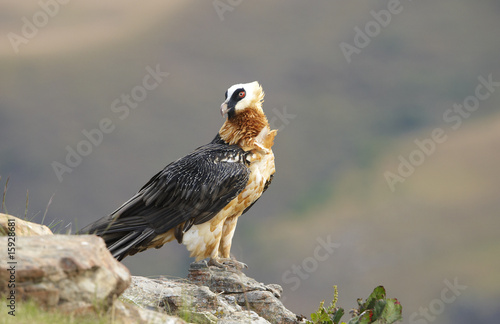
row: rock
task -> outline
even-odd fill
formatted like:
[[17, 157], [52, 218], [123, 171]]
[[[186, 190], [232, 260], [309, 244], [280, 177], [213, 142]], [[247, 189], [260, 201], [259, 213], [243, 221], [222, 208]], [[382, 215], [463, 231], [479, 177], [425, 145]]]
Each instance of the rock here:
[[189, 272], [188, 279], [195, 284], [207, 286], [212, 291], [216, 293], [221, 294], [230, 300], [234, 299], [239, 306], [244, 307], [248, 307], [255, 312], [261, 317], [272, 323], [295, 323], [299, 322], [296, 315], [284, 307], [280, 300], [282, 291], [282, 287], [276, 284], [266, 285], [246, 276], [243, 272], [229, 268], [226, 270], [215, 267], [207, 267], [204, 261], [191, 264]]
[[135, 304], [145, 309], [163, 312], [179, 316], [189, 322], [204, 323], [240, 323], [244, 322], [259, 323], [296, 323], [300, 322], [296, 315], [284, 307], [279, 299], [282, 290], [279, 285], [265, 285], [248, 277], [238, 270], [232, 269], [226, 270], [215, 267], [209, 267], [202, 261], [191, 265], [187, 280], [152, 279], [141, 277], [133, 276], [131, 286], [122, 294], [121, 299]]
[[144, 309], [176, 315], [190, 322], [205, 323], [216, 323], [217, 319], [214, 315], [210, 313], [210, 309], [217, 309], [217, 296], [206, 287], [201, 287], [180, 281], [169, 280], [165, 279], [150, 279], [138, 276], [133, 276], [131, 286], [119, 297], [123, 301], [134, 304]]
[[283, 306], [280, 300], [282, 291], [281, 286], [273, 284], [265, 285], [256, 281], [234, 268], [223, 269], [215, 267], [208, 267], [204, 261], [191, 264], [188, 279], [150, 279], [136, 276], [132, 278], [127, 268], [113, 258], [102, 239], [94, 235], [53, 235], [47, 227], [24, 221], [9, 215], [0, 214], [0, 228], [6, 236], [0, 238], [0, 253], [0, 296], [14, 296], [16, 302], [28, 298], [32, 298], [45, 308], [74, 313], [97, 312], [113, 319], [113, 323], [128, 324], [169, 324], [200, 323], [298, 323], [302, 320]]
[[162, 313], [142, 308], [135, 305], [126, 303], [119, 300], [116, 300], [113, 305], [113, 309], [111, 309], [107, 312], [109, 313], [113, 312], [113, 317], [116, 322], [124, 324], [136, 324], [140, 323], [149, 324], [186, 324], [186, 322], [177, 317]]
[[8, 260], [13, 263], [1, 262], [0, 267], [0, 295], [9, 294], [13, 287], [8, 287], [9, 282], [15, 285], [14, 291], [17, 300], [24, 299], [29, 297], [34, 299], [43, 306], [50, 309], [56, 307], [67, 312], [80, 312], [91, 311], [97, 308], [108, 309], [112, 304], [114, 299], [118, 296], [129, 286], [131, 278], [128, 269], [112, 257], [101, 238], [93, 235], [74, 236], [70, 235], [46, 235], [42, 236], [17, 237], [0, 237], [0, 247], [8, 247], [8, 239], [15, 238], [15, 252], [9, 255], [6, 248], [0, 248], [0, 260]]
[[8, 235], [8, 233], [12, 231], [12, 225], [14, 225], [15, 231], [14, 231], [16, 236], [22, 236], [45, 235], [53, 235], [52, 231], [46, 226], [22, 220], [16, 217], [6, 214], [0, 213], [0, 236]]

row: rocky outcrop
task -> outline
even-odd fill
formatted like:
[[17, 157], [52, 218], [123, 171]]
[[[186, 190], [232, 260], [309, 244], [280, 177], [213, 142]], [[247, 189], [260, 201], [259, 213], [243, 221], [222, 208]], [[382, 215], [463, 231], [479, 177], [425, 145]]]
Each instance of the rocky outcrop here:
[[[46, 236], [15, 237], [14, 253], [8, 254], [6, 248], [0, 248], [0, 259], [10, 261], [0, 263], [0, 294], [5, 295], [15, 291], [15, 299], [33, 298], [46, 308], [57, 308], [71, 312], [82, 312], [94, 309], [96, 307], [109, 308], [115, 299], [129, 286], [131, 278], [128, 269], [112, 257], [101, 238], [91, 235], [78, 236], [56, 235]], [[9, 237], [0, 237], [0, 247], [8, 247]]]
[[282, 291], [280, 285], [264, 285], [247, 276], [238, 270], [230, 268], [224, 269], [213, 267], [208, 267], [204, 261], [191, 264], [187, 280], [151, 279], [140, 277], [132, 277], [132, 285], [122, 294], [121, 299], [135, 304], [143, 308], [174, 314], [190, 322], [205, 323], [298, 323], [301, 319], [283, 306], [279, 299]]
[[0, 234], [0, 260], [7, 260], [0, 263], [0, 296], [6, 296], [8, 304], [13, 298], [17, 302], [29, 298], [33, 299], [45, 308], [58, 310], [68, 313], [97, 312], [112, 317], [114, 323], [182, 324], [187, 322], [198, 323], [297, 323], [302, 320], [284, 307], [280, 300], [282, 290], [279, 285], [265, 285], [248, 277], [239, 270], [229, 266], [225, 269], [214, 267], [208, 267], [204, 261], [191, 264], [188, 279], [152, 279], [141, 277], [131, 277], [127, 268], [111, 256], [102, 238], [92, 235], [54, 235], [44, 226], [24, 221], [9, 215], [0, 214], [0, 222], [4, 219]]
[[[47, 226], [25, 221], [13, 216], [1, 213], [0, 214], [0, 236], [6, 235], [10, 232], [14, 232], [16, 236], [23, 236], [46, 235], [52, 235], [52, 232]], [[14, 227], [14, 231], [12, 231], [12, 227]]]

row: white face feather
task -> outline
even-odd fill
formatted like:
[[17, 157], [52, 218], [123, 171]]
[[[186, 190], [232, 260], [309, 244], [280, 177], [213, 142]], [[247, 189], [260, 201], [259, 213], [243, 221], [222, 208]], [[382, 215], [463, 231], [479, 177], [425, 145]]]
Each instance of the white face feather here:
[[245, 98], [244, 98], [237, 103], [235, 107], [236, 110], [243, 109], [247, 107], [251, 104], [251, 102], [255, 100], [255, 93], [256, 91], [259, 87], [259, 83], [256, 81], [253, 82], [244, 84], [237, 84], [230, 87], [227, 92], [228, 94], [228, 98], [230, 98], [236, 90], [243, 88], [245, 90], [246, 94]]
[[257, 104], [257, 107], [260, 108], [260, 102], [262, 101], [263, 95], [262, 89], [258, 81], [252, 82], [243, 84], [243, 83], [232, 85], [227, 91], [227, 96], [225, 100], [221, 106], [221, 112], [224, 116], [228, 110], [228, 103], [233, 95], [235, 91], [241, 91], [243, 88], [245, 92], [245, 97], [238, 101], [235, 107], [235, 111], [240, 111], [246, 108]]

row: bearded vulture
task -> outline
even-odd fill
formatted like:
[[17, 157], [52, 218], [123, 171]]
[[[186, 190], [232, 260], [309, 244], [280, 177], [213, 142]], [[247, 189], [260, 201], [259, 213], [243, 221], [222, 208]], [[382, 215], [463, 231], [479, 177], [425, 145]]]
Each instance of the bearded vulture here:
[[79, 234], [95, 234], [103, 238], [112, 255], [119, 260], [150, 248], [160, 248], [166, 243], [175, 239], [186, 246], [196, 261], [209, 258], [209, 264], [222, 267], [226, 264], [242, 264], [230, 258], [230, 249], [238, 218], [254, 204], [268, 187], [275, 172], [274, 154], [271, 148], [277, 131], [271, 129], [262, 107], [264, 93], [259, 83], [255, 82], [233, 85], [225, 92], [225, 99], [220, 108], [221, 113], [226, 119], [215, 138], [209, 143], [198, 148], [191, 153], [169, 164], [154, 176], [130, 199], [108, 216], [98, 220], [79, 231]]

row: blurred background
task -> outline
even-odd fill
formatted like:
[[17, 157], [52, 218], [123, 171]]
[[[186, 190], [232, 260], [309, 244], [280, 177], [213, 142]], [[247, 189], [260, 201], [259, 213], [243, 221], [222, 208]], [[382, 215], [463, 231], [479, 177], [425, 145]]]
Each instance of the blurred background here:
[[[397, 297], [403, 305], [404, 323], [498, 323], [500, 290], [500, 196], [500, 113], [500, 80], [499, 3], [495, 1], [385, 1], [367, 2], [327, 1], [311, 3], [302, 1], [175, 1], [163, 2], [43, 0], [39, 2], [0, 1], [0, 187], [10, 178], [3, 211], [52, 226], [55, 232], [74, 231], [112, 212], [166, 165], [212, 139], [224, 121], [218, 112], [226, 89], [234, 83], [260, 81], [266, 93], [265, 110], [274, 127], [280, 130], [274, 144], [277, 172], [271, 187], [253, 208], [239, 220], [231, 253], [250, 267], [244, 273], [262, 282], [282, 284], [284, 304], [296, 313], [309, 316], [324, 298], [328, 303], [333, 297], [333, 285], [339, 286], [339, 306], [349, 309], [356, 306], [356, 298], [365, 297], [378, 285], [384, 285], [390, 297]], [[123, 260], [134, 275], [185, 277], [191, 260], [185, 247], [172, 242], [159, 250], [145, 252]]]

